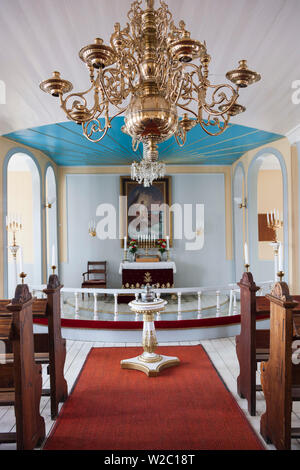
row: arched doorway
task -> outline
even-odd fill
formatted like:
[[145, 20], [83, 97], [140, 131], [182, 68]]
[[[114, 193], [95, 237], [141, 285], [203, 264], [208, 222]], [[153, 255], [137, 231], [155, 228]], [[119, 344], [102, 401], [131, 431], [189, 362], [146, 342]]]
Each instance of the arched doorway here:
[[57, 221], [57, 190], [55, 174], [52, 166], [48, 166], [46, 170], [45, 179], [45, 188], [46, 222], [46, 232], [47, 254], [47, 278], [52, 272], [51, 268], [53, 264], [58, 268], [58, 264]]
[[283, 221], [283, 227], [277, 230], [277, 239], [283, 244], [284, 264], [285, 279], [288, 283], [288, 206], [287, 183], [287, 173], [284, 160], [280, 152], [272, 148], [266, 148], [258, 152], [250, 164], [248, 172], [248, 218], [251, 272], [254, 274], [254, 278], [258, 281], [275, 279], [274, 266], [274, 250], [271, 244], [274, 232], [267, 230], [267, 214], [276, 213], [276, 217]]
[[22, 230], [16, 233], [16, 244], [20, 246], [17, 253], [16, 264], [9, 248], [12, 244], [13, 235], [11, 231], [5, 229], [4, 239], [8, 249], [5, 253], [4, 266], [5, 281], [4, 286], [6, 295], [10, 298], [14, 295], [16, 284], [20, 279], [16, 279], [15, 270], [15, 264], [17, 273], [20, 274], [20, 259], [22, 254], [23, 271], [27, 274], [25, 282], [29, 284], [41, 284], [42, 280], [42, 259], [41, 198], [41, 183], [40, 170], [34, 158], [28, 152], [12, 151], [6, 158], [4, 168], [4, 182], [3, 186], [4, 194], [4, 215], [10, 219], [21, 218], [22, 224]]

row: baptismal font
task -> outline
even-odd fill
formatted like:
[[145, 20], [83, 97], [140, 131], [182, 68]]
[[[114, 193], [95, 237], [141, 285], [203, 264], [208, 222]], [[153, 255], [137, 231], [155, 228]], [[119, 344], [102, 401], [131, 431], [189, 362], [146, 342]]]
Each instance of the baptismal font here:
[[121, 360], [121, 369], [132, 369], [139, 370], [146, 373], [150, 377], [157, 376], [162, 369], [177, 365], [181, 362], [177, 357], [167, 356], [155, 353], [158, 343], [156, 335], [154, 320], [154, 315], [164, 309], [167, 303], [167, 301], [155, 296], [155, 294], [150, 285], [147, 285], [141, 295], [141, 299], [137, 293], [136, 298], [128, 304], [132, 310], [138, 314], [143, 314], [143, 329], [142, 344], [144, 351], [141, 355], [128, 359]]

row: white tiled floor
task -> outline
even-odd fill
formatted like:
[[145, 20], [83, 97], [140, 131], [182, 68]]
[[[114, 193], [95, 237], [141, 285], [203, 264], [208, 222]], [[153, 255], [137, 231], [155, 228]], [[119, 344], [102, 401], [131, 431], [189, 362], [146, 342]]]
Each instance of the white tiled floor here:
[[[191, 345], [202, 344], [208, 354], [223, 380], [254, 429], [267, 449], [274, 450], [274, 446], [265, 444], [259, 433], [260, 423], [260, 417], [265, 409], [265, 401], [262, 393], [257, 393], [257, 416], [251, 417], [247, 410], [247, 402], [239, 397], [236, 392], [236, 380], [239, 373], [239, 367], [235, 351], [235, 338], [225, 338], [223, 339], [207, 340], [199, 342], [160, 343], [161, 346], [184, 345]], [[91, 347], [113, 347], [140, 346], [140, 343], [99, 343], [76, 341], [67, 340], [67, 353], [65, 367], [65, 375], [68, 385], [69, 390], [71, 390]], [[14, 410], [13, 407], [0, 407], [0, 432], [6, 432], [13, 431], [15, 426]], [[45, 420], [47, 435], [55, 422], [51, 420], [50, 413], [50, 399], [47, 397], [42, 397], [41, 402], [41, 413]], [[293, 403], [293, 413], [292, 420], [293, 426], [300, 426], [300, 401]], [[292, 439], [292, 450], [300, 450], [300, 440]], [[45, 369], [43, 371], [43, 385], [49, 387], [49, 379]], [[0, 450], [17, 448], [14, 444], [1, 444]]]

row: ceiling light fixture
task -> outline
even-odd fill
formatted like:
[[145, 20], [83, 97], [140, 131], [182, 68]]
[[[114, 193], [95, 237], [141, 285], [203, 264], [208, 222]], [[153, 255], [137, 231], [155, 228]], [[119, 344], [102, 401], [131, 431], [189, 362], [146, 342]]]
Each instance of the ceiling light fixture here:
[[[146, 9], [141, 8], [142, 0], [134, 0], [128, 13], [128, 22], [125, 28], [121, 29], [120, 24], [116, 23], [110, 39], [110, 45], [104, 45], [102, 39], [96, 38], [93, 44], [87, 45], [80, 50], [79, 56], [89, 69], [91, 85], [87, 91], [64, 95], [73, 89], [72, 83], [61, 78], [58, 71], [53, 72], [53, 76], [40, 84], [40, 88], [53, 96], [59, 97], [61, 106], [69, 119], [81, 125], [86, 138], [94, 142], [100, 142], [111, 127], [113, 118], [125, 113], [123, 131], [132, 137], [132, 148], [136, 151], [140, 142], [144, 147], [142, 162], [133, 164], [132, 175], [136, 178], [139, 166], [150, 168], [153, 179], [163, 176], [163, 170], [157, 164], [158, 154], [157, 145], [174, 136], [179, 146], [185, 145], [187, 132], [198, 123], [207, 134], [213, 136], [220, 135], [227, 127], [231, 117], [245, 111], [245, 107], [237, 103], [240, 88], [244, 88], [260, 80], [260, 75], [248, 69], [246, 60], [241, 60], [237, 69], [228, 72], [225, 77], [236, 86], [228, 84], [213, 85], [208, 78], [211, 58], [207, 51], [206, 43], [192, 39], [182, 20], [176, 27], [166, 3], [162, 0], [158, 9], [154, 10], [154, 0], [146, 0]], [[141, 173], [137, 181], [145, 181]], [[149, 177], [145, 183], [149, 185]]]

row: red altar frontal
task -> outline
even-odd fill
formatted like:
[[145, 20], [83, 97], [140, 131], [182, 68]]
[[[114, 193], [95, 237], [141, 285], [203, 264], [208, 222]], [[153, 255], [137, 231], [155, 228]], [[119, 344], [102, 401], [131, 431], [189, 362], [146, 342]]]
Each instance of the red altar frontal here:
[[[174, 287], [174, 275], [176, 272], [176, 266], [174, 262], [147, 262], [143, 263], [139, 262], [125, 262], [120, 264], [119, 274], [122, 276], [122, 288], [130, 289], [139, 288], [147, 284], [149, 284], [158, 288], [170, 288]], [[119, 302], [126, 302], [132, 300], [133, 297], [127, 295], [119, 296]]]

